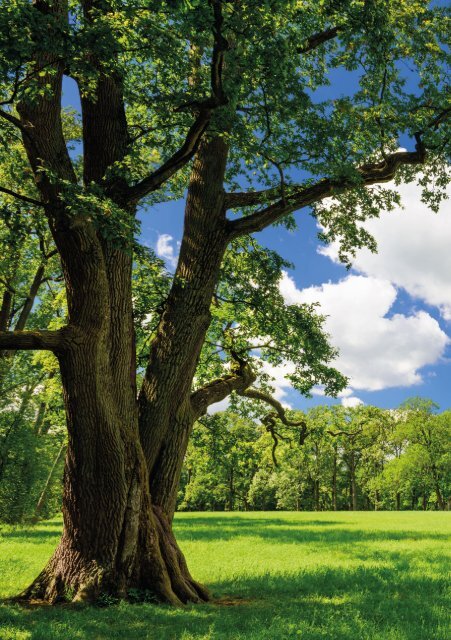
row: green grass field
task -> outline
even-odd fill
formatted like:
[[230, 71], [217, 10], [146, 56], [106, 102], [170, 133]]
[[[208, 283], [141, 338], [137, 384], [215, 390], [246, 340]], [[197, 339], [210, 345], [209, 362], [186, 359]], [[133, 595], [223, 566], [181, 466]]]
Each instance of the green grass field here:
[[[104, 608], [72, 606], [22, 608], [6, 604], [0, 605], [0, 640], [7, 640], [227, 640], [287, 640], [293, 638], [305, 640], [447, 640], [451, 637], [449, 600], [447, 594], [450, 566], [451, 513], [422, 512], [336, 513], [253, 513], [242, 514], [179, 514], [176, 519], [177, 535], [194, 575], [209, 586], [215, 597], [213, 604], [175, 609], [165, 606], [120, 604]], [[33, 527], [23, 528], [2, 527], [0, 535], [0, 597], [9, 597], [24, 588], [41, 569], [57, 542], [61, 525], [60, 518]]]

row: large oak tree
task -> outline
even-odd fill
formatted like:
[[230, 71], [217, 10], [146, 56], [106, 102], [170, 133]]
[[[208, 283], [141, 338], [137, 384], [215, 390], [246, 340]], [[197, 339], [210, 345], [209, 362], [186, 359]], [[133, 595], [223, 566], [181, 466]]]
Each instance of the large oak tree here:
[[[38, 349], [53, 351], [59, 362], [68, 427], [63, 506], [64, 528], [60, 543], [45, 569], [24, 594], [24, 598], [91, 600], [104, 593], [125, 598], [131, 588], [171, 603], [208, 599], [208, 592], [192, 578], [171, 531], [177, 486], [192, 425], [211, 405], [234, 392], [256, 402], [270, 402], [278, 419], [287, 420], [281, 407], [258, 386], [255, 352], [272, 362], [293, 361], [292, 383], [305, 393], [317, 382], [335, 393], [346, 381], [328, 365], [334, 353], [321, 331], [321, 321], [312, 308], [284, 305], [276, 286], [282, 261], [258, 247], [250, 235], [278, 222], [293, 227], [292, 213], [309, 206], [324, 228], [323, 239], [340, 239], [344, 259], [361, 244], [373, 245], [360, 222], [397, 202], [396, 190], [377, 186], [393, 180], [413, 180], [418, 171], [427, 201], [435, 208], [447, 177], [445, 159], [447, 116], [445, 63], [447, 27], [445, 10], [428, 8], [428, 2], [396, 0], [277, 0], [258, 3], [229, 0], [152, 1], [136, 0], [14, 0], [0, 3], [3, 159], [19, 140], [26, 158], [21, 172], [2, 171], [2, 210], [10, 222], [12, 212], [41, 212], [61, 262], [67, 300], [67, 323], [60, 329], [15, 330], [8, 324], [5, 293], [0, 345], [3, 352]], [[176, 272], [150, 323], [145, 366], [138, 390], [132, 267], [140, 262], [139, 283], [146, 282], [145, 262], [134, 241], [138, 208], [182, 195], [187, 188], [184, 229]], [[81, 101], [80, 156], [68, 147], [75, 135], [60, 104], [64, 76], [77, 82]], [[353, 95], [332, 83], [347, 76]], [[401, 135], [411, 148], [399, 151]], [[147, 278], [161, 277], [149, 266]]]

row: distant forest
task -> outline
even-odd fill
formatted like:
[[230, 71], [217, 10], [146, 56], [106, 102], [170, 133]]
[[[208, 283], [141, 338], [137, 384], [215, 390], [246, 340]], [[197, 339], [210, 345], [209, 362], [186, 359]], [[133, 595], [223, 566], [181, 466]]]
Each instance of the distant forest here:
[[319, 406], [304, 414], [294, 411], [290, 413], [292, 419], [301, 423], [294, 427], [263, 418], [262, 425], [229, 411], [204, 417], [196, 426], [188, 450], [179, 494], [178, 509], [183, 510], [382, 510], [450, 509], [451, 498], [451, 410], [437, 414], [438, 407], [430, 400], [413, 397], [396, 410], [385, 410], [370, 406], [347, 408], [340, 406]]
[[[339, 405], [315, 407], [308, 412], [288, 411], [290, 425], [283, 424], [275, 413], [246, 415], [246, 405], [204, 417], [196, 423], [185, 460], [178, 497], [178, 511], [268, 510], [420, 510], [449, 509], [451, 501], [451, 411], [437, 412], [438, 407], [430, 400], [413, 398], [394, 411], [368, 406], [346, 408]], [[24, 390], [20, 402], [4, 407], [0, 412], [0, 520], [6, 522], [23, 522], [51, 516], [60, 511], [61, 505], [63, 465], [66, 447], [63, 412], [58, 388], [47, 383], [45, 391], [38, 385]]]

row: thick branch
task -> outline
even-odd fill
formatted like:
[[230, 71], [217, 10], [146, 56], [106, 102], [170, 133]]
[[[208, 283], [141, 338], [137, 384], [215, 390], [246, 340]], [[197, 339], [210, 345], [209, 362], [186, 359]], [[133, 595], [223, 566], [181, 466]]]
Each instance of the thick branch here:
[[160, 167], [153, 173], [135, 185], [128, 189], [126, 197], [129, 203], [136, 203], [150, 193], [156, 190], [190, 160], [196, 152], [202, 136], [208, 125], [211, 114], [211, 109], [206, 108], [201, 110], [195, 121], [189, 130], [184, 143], [180, 149], [175, 153]]
[[49, 350], [55, 352], [61, 351], [65, 343], [61, 331], [37, 331], [0, 331], [0, 350]]
[[201, 415], [205, 414], [209, 406], [224, 399], [234, 391], [242, 395], [245, 389], [251, 385], [256, 380], [256, 375], [248, 363], [240, 360], [237, 364], [233, 373], [213, 381], [191, 394], [191, 403], [196, 417], [200, 417]]
[[0, 110], [0, 116], [23, 132], [24, 128], [24, 127], [20, 119], [14, 116], [10, 113], [1, 109]]
[[298, 48], [297, 51], [302, 54], [307, 53], [315, 49], [324, 43], [335, 38], [338, 34], [344, 27], [336, 26], [314, 34], [308, 38], [304, 45]]
[[344, 430], [337, 431], [327, 430], [327, 433], [331, 435], [333, 437], [337, 437], [341, 435], [345, 435], [349, 437], [351, 439], [355, 437], [360, 434], [363, 430], [364, 429], [360, 428], [355, 431], [351, 432]]
[[248, 388], [243, 391], [238, 393], [242, 396], [252, 399], [262, 401], [273, 407], [277, 411], [268, 413], [262, 420], [262, 424], [265, 426], [267, 431], [271, 436], [273, 440], [273, 445], [271, 453], [274, 464], [277, 468], [278, 464], [275, 453], [278, 445], [279, 439], [287, 441], [291, 439], [281, 435], [276, 429], [278, 420], [288, 427], [301, 426], [302, 428], [299, 435], [299, 444], [303, 444], [308, 434], [307, 425], [304, 419], [297, 421], [289, 420], [286, 415], [286, 412], [281, 403], [268, 393], [254, 388]]
[[15, 331], [23, 331], [33, 307], [38, 292], [41, 285], [45, 270], [45, 264], [41, 264], [37, 269], [21, 312], [15, 327]]
[[[225, 52], [228, 48], [228, 43], [222, 34], [222, 26], [223, 20], [220, 1], [214, 0], [212, 4], [214, 13], [214, 30], [215, 42], [211, 64], [211, 80], [212, 96], [203, 102], [191, 103], [183, 107], [194, 107], [199, 110], [199, 114], [188, 132], [183, 146], [156, 171], [129, 190], [127, 199], [131, 202], [136, 202], [158, 188], [191, 159], [196, 152], [201, 138], [209, 123], [212, 110], [217, 107], [228, 103], [224, 92], [222, 82], [222, 72]], [[314, 49], [324, 42], [335, 37], [341, 27], [334, 27], [322, 32], [312, 35], [307, 41], [304, 47], [299, 48], [299, 53], [306, 53]]]
[[[285, 193], [285, 197], [268, 206], [262, 210], [229, 223], [230, 238], [259, 231], [272, 224], [287, 215], [304, 207], [320, 201], [356, 184], [347, 178], [333, 180], [325, 178], [315, 184], [305, 187], [291, 187], [291, 192]], [[423, 145], [419, 142], [414, 152], [397, 152], [389, 155], [380, 162], [363, 165], [356, 170], [361, 175], [361, 184], [367, 186], [393, 180], [399, 167], [403, 165], [412, 165], [423, 164], [426, 156]], [[252, 204], [264, 203], [273, 198], [279, 189], [271, 189], [257, 192], [240, 194], [236, 193], [228, 194], [226, 201], [229, 208], [245, 206]]]
[[289, 420], [286, 415], [286, 412], [281, 403], [268, 393], [254, 388], [247, 388], [238, 394], [248, 398], [262, 401], [272, 406], [276, 411], [278, 419], [286, 426], [301, 426], [305, 425], [305, 420], [295, 421]]

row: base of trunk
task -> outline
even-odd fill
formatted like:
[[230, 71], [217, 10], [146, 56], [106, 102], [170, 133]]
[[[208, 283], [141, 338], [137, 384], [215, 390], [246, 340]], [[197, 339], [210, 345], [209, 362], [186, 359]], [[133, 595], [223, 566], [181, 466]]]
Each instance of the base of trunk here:
[[172, 588], [182, 602], [206, 602], [210, 600], [210, 595], [207, 589], [202, 585], [193, 579], [190, 573], [184, 556], [178, 545], [174, 535], [170, 521], [159, 507], [154, 506], [153, 511], [157, 528], [160, 550], [171, 582]]
[[72, 602], [92, 603], [105, 606], [123, 600], [134, 602], [156, 602], [180, 605], [190, 602], [198, 603], [208, 601], [210, 597], [207, 589], [193, 579], [188, 569], [186, 561], [175, 539], [170, 522], [163, 512], [157, 507], [153, 507], [153, 516], [150, 523], [149, 531], [141, 531], [132, 563], [127, 565], [129, 569], [121, 565], [117, 558], [109, 562], [85, 559], [87, 555], [75, 549], [64, 532], [58, 547], [46, 567], [30, 586], [13, 600], [20, 603], [40, 602], [52, 604]]

